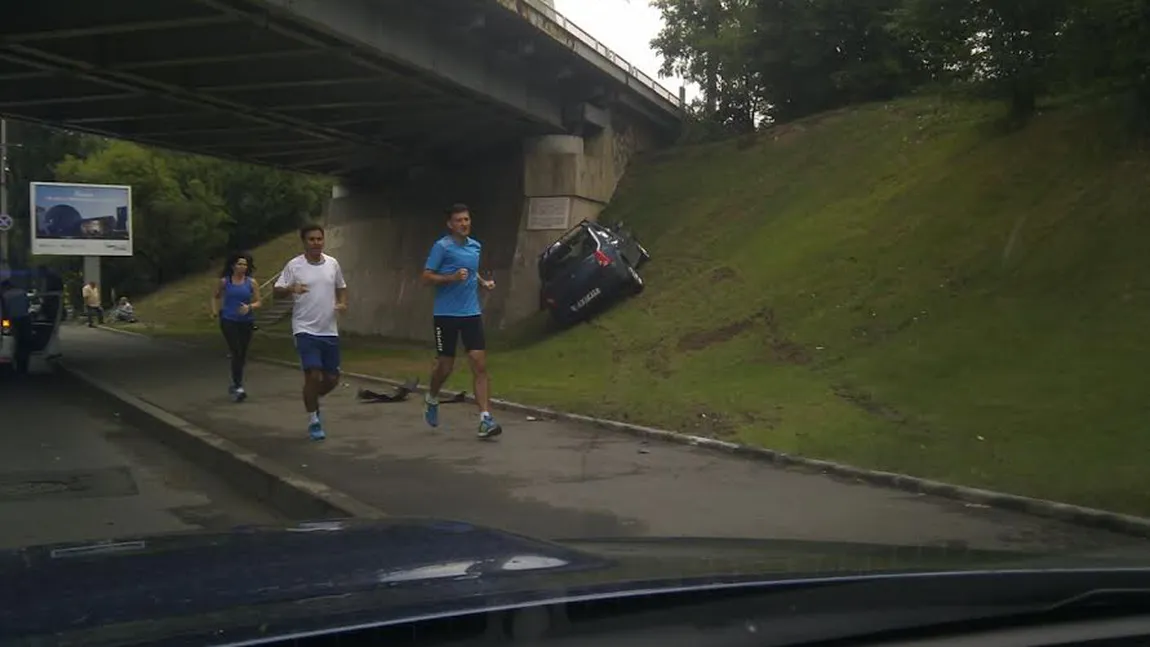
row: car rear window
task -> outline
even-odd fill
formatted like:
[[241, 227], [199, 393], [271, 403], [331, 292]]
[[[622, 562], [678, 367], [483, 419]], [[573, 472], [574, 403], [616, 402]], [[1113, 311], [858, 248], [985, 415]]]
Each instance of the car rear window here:
[[584, 227], [580, 226], [569, 231], [556, 242], [560, 245], [546, 259], [541, 270], [543, 280], [548, 280], [557, 274], [569, 268], [591, 255], [598, 248], [595, 240]]

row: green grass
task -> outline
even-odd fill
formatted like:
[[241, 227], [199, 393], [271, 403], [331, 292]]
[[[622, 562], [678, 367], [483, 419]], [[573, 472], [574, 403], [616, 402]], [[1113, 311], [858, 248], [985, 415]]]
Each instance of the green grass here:
[[[142, 323], [123, 327], [142, 332], [177, 336], [198, 334], [217, 330], [217, 325], [210, 317], [210, 301], [223, 264], [223, 259], [211, 262], [212, 270], [176, 281], [155, 292], [133, 303]], [[278, 237], [252, 251], [256, 269], [253, 275], [257, 282], [262, 283], [273, 277], [291, 257], [299, 253], [301, 248], [298, 236], [294, 231]]]
[[[1150, 277], [1145, 260], [1150, 231], [1150, 158], [1125, 135], [1119, 100], [1053, 106], [1022, 131], [1006, 133], [998, 129], [999, 105], [921, 98], [832, 113], [768, 132], [752, 143], [732, 141], [664, 152], [634, 165], [605, 217], [629, 222], [653, 254], [644, 295], [594, 322], [540, 341], [529, 323], [494, 343], [490, 364], [496, 393], [511, 399], [722, 437], [813, 457], [1133, 513], [1150, 514], [1150, 379]], [[426, 373], [431, 356], [425, 349], [359, 340], [349, 352], [349, 369], [394, 375]], [[282, 352], [282, 342], [263, 340], [270, 352]], [[138, 306], [147, 318], [151, 302]]]

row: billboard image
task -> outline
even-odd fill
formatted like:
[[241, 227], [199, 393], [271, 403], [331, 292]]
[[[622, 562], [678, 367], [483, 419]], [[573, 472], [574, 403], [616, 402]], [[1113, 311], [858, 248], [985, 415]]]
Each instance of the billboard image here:
[[114, 256], [132, 256], [131, 186], [32, 182], [30, 188], [30, 199], [32, 214], [32, 254], [37, 255]]

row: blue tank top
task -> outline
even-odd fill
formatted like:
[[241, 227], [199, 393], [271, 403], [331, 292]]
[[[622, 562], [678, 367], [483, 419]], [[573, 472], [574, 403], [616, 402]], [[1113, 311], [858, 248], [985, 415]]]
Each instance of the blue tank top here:
[[221, 318], [233, 321], [254, 321], [254, 314], [250, 311], [246, 314], [240, 314], [240, 305], [245, 304], [251, 304], [254, 292], [251, 278], [246, 276], [243, 283], [238, 285], [234, 283], [231, 277], [226, 277], [222, 294]]

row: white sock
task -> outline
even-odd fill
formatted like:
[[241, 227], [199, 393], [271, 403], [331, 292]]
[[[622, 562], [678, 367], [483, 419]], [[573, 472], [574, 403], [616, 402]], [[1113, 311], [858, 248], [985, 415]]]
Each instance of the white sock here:
[[319, 416], [318, 411], [309, 413], [309, 424], [314, 424], [319, 422]]
[[483, 411], [480, 415], [480, 420], [484, 420], [489, 419], [491, 418], [491, 414], [487, 411]]
[[425, 395], [425, 401], [429, 404], [434, 404], [432, 405], [438, 404], [438, 400], [437, 396], [433, 396], [429, 391]]

